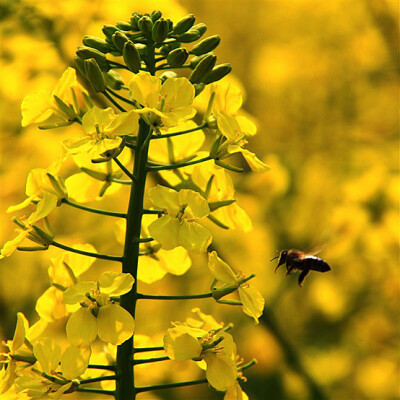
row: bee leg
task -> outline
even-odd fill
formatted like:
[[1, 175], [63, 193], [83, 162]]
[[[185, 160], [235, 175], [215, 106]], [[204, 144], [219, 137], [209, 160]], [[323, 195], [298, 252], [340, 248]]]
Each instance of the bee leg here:
[[291, 267], [287, 266], [287, 271], [285, 275], [286, 276], [290, 275], [293, 269], [293, 267]]
[[299, 286], [303, 287], [303, 283], [305, 279], [310, 272], [310, 270], [308, 269], [306, 269], [302, 271], [299, 276], [298, 281]]

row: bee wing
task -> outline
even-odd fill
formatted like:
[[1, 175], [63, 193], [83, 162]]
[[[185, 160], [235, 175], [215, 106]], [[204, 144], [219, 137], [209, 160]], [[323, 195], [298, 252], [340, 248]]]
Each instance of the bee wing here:
[[305, 256], [314, 256], [318, 254], [322, 251], [323, 251], [326, 246], [326, 244], [322, 245], [315, 245], [311, 247], [310, 247], [305, 251], [304, 252]]

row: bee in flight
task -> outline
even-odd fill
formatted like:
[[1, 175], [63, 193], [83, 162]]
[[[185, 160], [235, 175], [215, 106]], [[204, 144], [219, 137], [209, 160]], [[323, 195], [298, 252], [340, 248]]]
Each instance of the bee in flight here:
[[280, 251], [277, 256], [271, 259], [271, 261], [275, 259], [279, 258], [278, 264], [275, 271], [282, 265], [286, 263], [287, 273], [286, 271], [286, 276], [292, 272], [297, 270], [301, 271], [298, 280], [299, 285], [302, 286], [304, 280], [307, 276], [311, 270], [322, 272], [327, 272], [331, 269], [328, 263], [322, 259], [315, 256], [309, 253], [304, 252], [294, 249]]

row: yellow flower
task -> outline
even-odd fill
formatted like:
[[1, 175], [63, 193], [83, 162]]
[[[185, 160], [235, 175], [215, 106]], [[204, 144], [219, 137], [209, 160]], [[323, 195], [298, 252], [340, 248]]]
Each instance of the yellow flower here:
[[248, 285], [248, 278], [246, 278], [240, 273], [236, 275], [229, 265], [220, 259], [215, 251], [209, 253], [208, 265], [216, 281], [213, 285], [212, 288], [214, 296], [217, 300], [225, 295], [237, 290], [242, 304], [242, 308], [244, 313], [254, 318], [255, 322], [258, 323], [258, 318], [262, 315], [265, 302], [264, 299], [258, 290]]
[[30, 221], [33, 223], [49, 215], [55, 208], [61, 204], [61, 200], [67, 197], [67, 192], [62, 178], [58, 175], [64, 158], [63, 154], [58, 160], [54, 162], [46, 169], [40, 168], [31, 170], [27, 178], [26, 189], [26, 195], [29, 197], [21, 203], [17, 205], [9, 207], [6, 212], [10, 213], [25, 208], [32, 203], [36, 203], [36, 210], [30, 217]]
[[[68, 314], [77, 310], [79, 306], [75, 305], [66, 305], [63, 301], [63, 291], [72, 286], [77, 282], [77, 278], [83, 273], [89, 269], [94, 262], [93, 258], [87, 257], [79, 254], [68, 252], [64, 252], [55, 257], [51, 258], [51, 265], [48, 270], [48, 272], [52, 286], [47, 289], [37, 300], [35, 309], [41, 318], [49, 322], [55, 321], [64, 317]], [[85, 251], [95, 253], [96, 249], [91, 244], [78, 244], [71, 247]]]
[[82, 126], [86, 134], [85, 136], [64, 140], [63, 143], [66, 149], [72, 154], [86, 153], [92, 159], [98, 158], [105, 153], [119, 147], [122, 141], [121, 136], [137, 133], [138, 127], [139, 116], [133, 111], [125, 112], [119, 114], [115, 114], [112, 108], [101, 109], [97, 107], [93, 107], [82, 117]]
[[[54, 96], [56, 96], [64, 102], [68, 106], [75, 104], [74, 97], [79, 101], [82, 97], [82, 93], [87, 94], [86, 90], [78, 83], [75, 69], [68, 67], [62, 75], [52, 93], [42, 90], [35, 91], [28, 94], [24, 99], [21, 106], [22, 114], [22, 126], [24, 127], [33, 124], [52, 124], [67, 123], [71, 121], [71, 117], [61, 110], [58, 106]], [[79, 110], [74, 111], [79, 113]]]
[[35, 214], [31, 214], [33, 215], [27, 219], [18, 219], [14, 218], [12, 219], [18, 226], [17, 230], [18, 234], [15, 238], [5, 243], [3, 247], [0, 252], [0, 259], [11, 256], [14, 252], [22, 243], [26, 238], [38, 244], [40, 248], [45, 249], [52, 243], [54, 235], [51, 231], [49, 226], [44, 219], [44, 229], [39, 228], [32, 220], [32, 216], [35, 217]]
[[248, 400], [248, 397], [245, 392], [243, 392], [238, 382], [235, 382], [234, 386], [229, 387], [224, 396], [224, 400]]
[[97, 336], [104, 341], [116, 345], [120, 345], [132, 336], [135, 327], [135, 323], [130, 313], [120, 306], [111, 301], [110, 296], [120, 296], [130, 291], [134, 282], [132, 275], [128, 274], [113, 272], [104, 272], [101, 276], [99, 282], [88, 282], [82, 281], [78, 282], [73, 286], [67, 289], [64, 293], [63, 299], [66, 304], [73, 304], [80, 303], [82, 307], [72, 314], [67, 322], [66, 331], [68, 339], [72, 345], [79, 346], [88, 346], [95, 340]]
[[[192, 263], [187, 250], [180, 246], [170, 250], [161, 249], [161, 244], [156, 241], [140, 243], [140, 251], [145, 254], [139, 258], [138, 271], [138, 280], [150, 284], [163, 278], [168, 273], [180, 276], [187, 272]], [[143, 215], [142, 222], [142, 237], [150, 237], [147, 226], [157, 218], [155, 215]], [[125, 238], [125, 228], [126, 222], [121, 220], [122, 221], [118, 221], [116, 235], [119, 242], [123, 245]]]
[[180, 121], [184, 121], [193, 118], [196, 112], [192, 105], [195, 93], [194, 88], [187, 78], [169, 78], [164, 83], [158, 78], [146, 72], [141, 71], [134, 75], [129, 84], [129, 88], [133, 99], [143, 107], [136, 110], [136, 112], [140, 113], [147, 123], [156, 127], [162, 126], [171, 127], [178, 125]]
[[[0, 382], [0, 394], [7, 392], [8, 390], [14, 382], [18, 375], [20, 370], [30, 365], [33, 365], [36, 361], [32, 351], [32, 343], [38, 339], [42, 334], [47, 325], [44, 321], [40, 320], [29, 328], [29, 323], [24, 314], [19, 312], [17, 315], [17, 322], [13, 338], [11, 341], [7, 341], [5, 345], [9, 350], [9, 352], [1, 354], [0, 355], [4, 357], [6, 361], [2, 361], [8, 364], [8, 367]], [[16, 355], [21, 361], [22, 366], [21, 367], [16, 364], [19, 362], [14, 359]]]
[[217, 324], [216, 329], [206, 330], [206, 324], [210, 322], [210, 318], [204, 314], [199, 313], [202, 317], [203, 321], [197, 321], [191, 318], [184, 323], [175, 322], [173, 328], [168, 329], [164, 337], [164, 348], [168, 356], [172, 359], [178, 361], [183, 361], [192, 359], [196, 361], [203, 361], [206, 365], [206, 377], [211, 386], [218, 390], [224, 391], [235, 384], [238, 375], [235, 361], [236, 357], [236, 346], [233, 341], [232, 336], [222, 330], [222, 326]]
[[[77, 378], [85, 372], [89, 363], [91, 352], [89, 348], [80, 348], [73, 346], [69, 346], [62, 352], [60, 345], [51, 338], [42, 338], [33, 344], [33, 354], [40, 365], [43, 372], [49, 375], [53, 375], [57, 377], [61, 376], [67, 380], [71, 380]], [[59, 365], [61, 365], [61, 374], [55, 371], [58, 369]]]
[[15, 383], [16, 387], [16, 392], [20, 394], [26, 394], [29, 398], [36, 399], [60, 399], [64, 393], [71, 389], [73, 382], [67, 382], [64, 384], [59, 383], [50, 381], [44, 378], [39, 378], [36, 376], [21, 376], [17, 378]]
[[242, 105], [242, 95], [239, 88], [233, 85], [226, 80], [223, 80], [211, 85], [209, 91], [214, 94], [213, 108], [212, 109], [213, 115], [217, 122], [218, 128], [223, 135], [230, 141], [241, 139], [245, 136], [251, 136], [255, 135], [257, 130], [255, 124], [248, 118], [242, 115], [236, 115]]
[[161, 243], [164, 249], [169, 250], [179, 246], [183, 247], [189, 251], [197, 253], [206, 251], [212, 240], [211, 233], [196, 221], [209, 215], [210, 211], [207, 201], [198, 193], [192, 190], [183, 189], [178, 192], [160, 185], [149, 190], [149, 197], [154, 206], [164, 211], [164, 215], [153, 222], [149, 225], [148, 229], [151, 236]]

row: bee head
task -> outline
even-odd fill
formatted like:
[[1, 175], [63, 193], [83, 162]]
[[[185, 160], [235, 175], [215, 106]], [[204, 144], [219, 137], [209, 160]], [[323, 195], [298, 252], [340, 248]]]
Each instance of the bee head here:
[[275, 270], [276, 271], [282, 265], [286, 263], [288, 251], [286, 250], [282, 250], [284, 251], [279, 252], [279, 254], [271, 260], [271, 261], [277, 258], [279, 258], [279, 261], [277, 266]]

